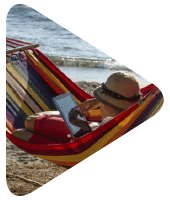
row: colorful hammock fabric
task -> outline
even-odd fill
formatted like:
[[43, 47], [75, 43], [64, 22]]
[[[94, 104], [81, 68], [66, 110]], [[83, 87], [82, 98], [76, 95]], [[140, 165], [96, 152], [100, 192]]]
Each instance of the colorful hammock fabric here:
[[[54, 140], [54, 144], [33, 144], [19, 140], [12, 135], [13, 130], [25, 127], [24, 122], [27, 117], [37, 112], [55, 110], [56, 109], [51, 99], [56, 96], [70, 91], [78, 104], [88, 99], [93, 98], [93, 96], [89, 95], [71, 80], [63, 73], [44, 55], [37, 49], [35, 48], [30, 51], [26, 51], [15, 54], [13, 53], [9, 56], [7, 56], [6, 73], [7, 84], [6, 87], [7, 94], [6, 95], [6, 135], [9, 140], [19, 148], [32, 155], [40, 158], [60, 165], [73, 166], [80, 162], [129, 131], [154, 115], [159, 110], [163, 103], [163, 98], [162, 94], [158, 88], [152, 84], [140, 90], [142, 91], [143, 96], [142, 100], [107, 123], [95, 130], [69, 143], [57, 143]], [[101, 114], [99, 109], [91, 111], [88, 120], [95, 121], [101, 121]], [[9, 43], [11, 42], [19, 45], [24, 44], [20, 41], [7, 38], [7, 43], [13, 48], [15, 47]]]

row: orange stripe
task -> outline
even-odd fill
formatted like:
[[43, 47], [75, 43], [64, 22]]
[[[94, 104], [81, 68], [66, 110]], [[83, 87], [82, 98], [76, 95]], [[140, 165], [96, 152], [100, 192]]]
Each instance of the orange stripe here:
[[66, 166], [73, 166], [79, 163], [77, 162], [68, 162], [56, 161], [46, 160], [55, 164]]
[[15, 129], [11, 123], [6, 119], [6, 126], [9, 130], [11, 133], [15, 130]]

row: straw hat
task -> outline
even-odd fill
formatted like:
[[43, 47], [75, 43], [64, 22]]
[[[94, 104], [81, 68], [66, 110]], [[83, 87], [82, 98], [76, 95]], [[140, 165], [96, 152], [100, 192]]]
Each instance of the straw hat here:
[[101, 102], [109, 106], [115, 106], [119, 108], [126, 109], [128, 108], [137, 102], [141, 97], [140, 89], [139, 84], [139, 80], [132, 74], [128, 72], [118, 71], [119, 72], [115, 72], [109, 76], [106, 82], [107, 83], [104, 83], [94, 91], [94, 96]]

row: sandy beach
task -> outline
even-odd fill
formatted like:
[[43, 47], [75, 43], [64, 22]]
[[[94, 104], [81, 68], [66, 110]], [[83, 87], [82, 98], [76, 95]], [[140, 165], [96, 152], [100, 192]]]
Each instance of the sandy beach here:
[[[11, 192], [16, 195], [20, 196], [28, 194], [33, 191], [40, 187], [54, 178], [58, 176], [67, 170], [67, 168], [60, 166], [38, 158], [28, 154], [18, 148], [14, 145], [7, 139], [6, 140], [6, 177], [8, 187]], [[77, 84], [86, 91], [91, 94], [93, 94], [93, 90], [101, 84], [99, 83], [93, 82], [89, 82], [81, 81], [83, 82], [78, 82]], [[141, 87], [143, 87], [147, 84], [142, 84]]]

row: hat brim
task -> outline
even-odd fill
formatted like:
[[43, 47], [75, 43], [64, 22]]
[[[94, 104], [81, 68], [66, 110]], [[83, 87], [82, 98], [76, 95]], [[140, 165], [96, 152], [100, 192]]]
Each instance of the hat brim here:
[[116, 107], [124, 109], [128, 109], [128, 108], [136, 103], [137, 102], [131, 102], [124, 100], [114, 99], [116, 98], [111, 97], [108, 95], [104, 93], [101, 92], [103, 91], [102, 87], [98, 87], [94, 92], [94, 95], [96, 98], [97, 99], [104, 104], [105, 104], [112, 107], [112, 106], [116, 106]]

